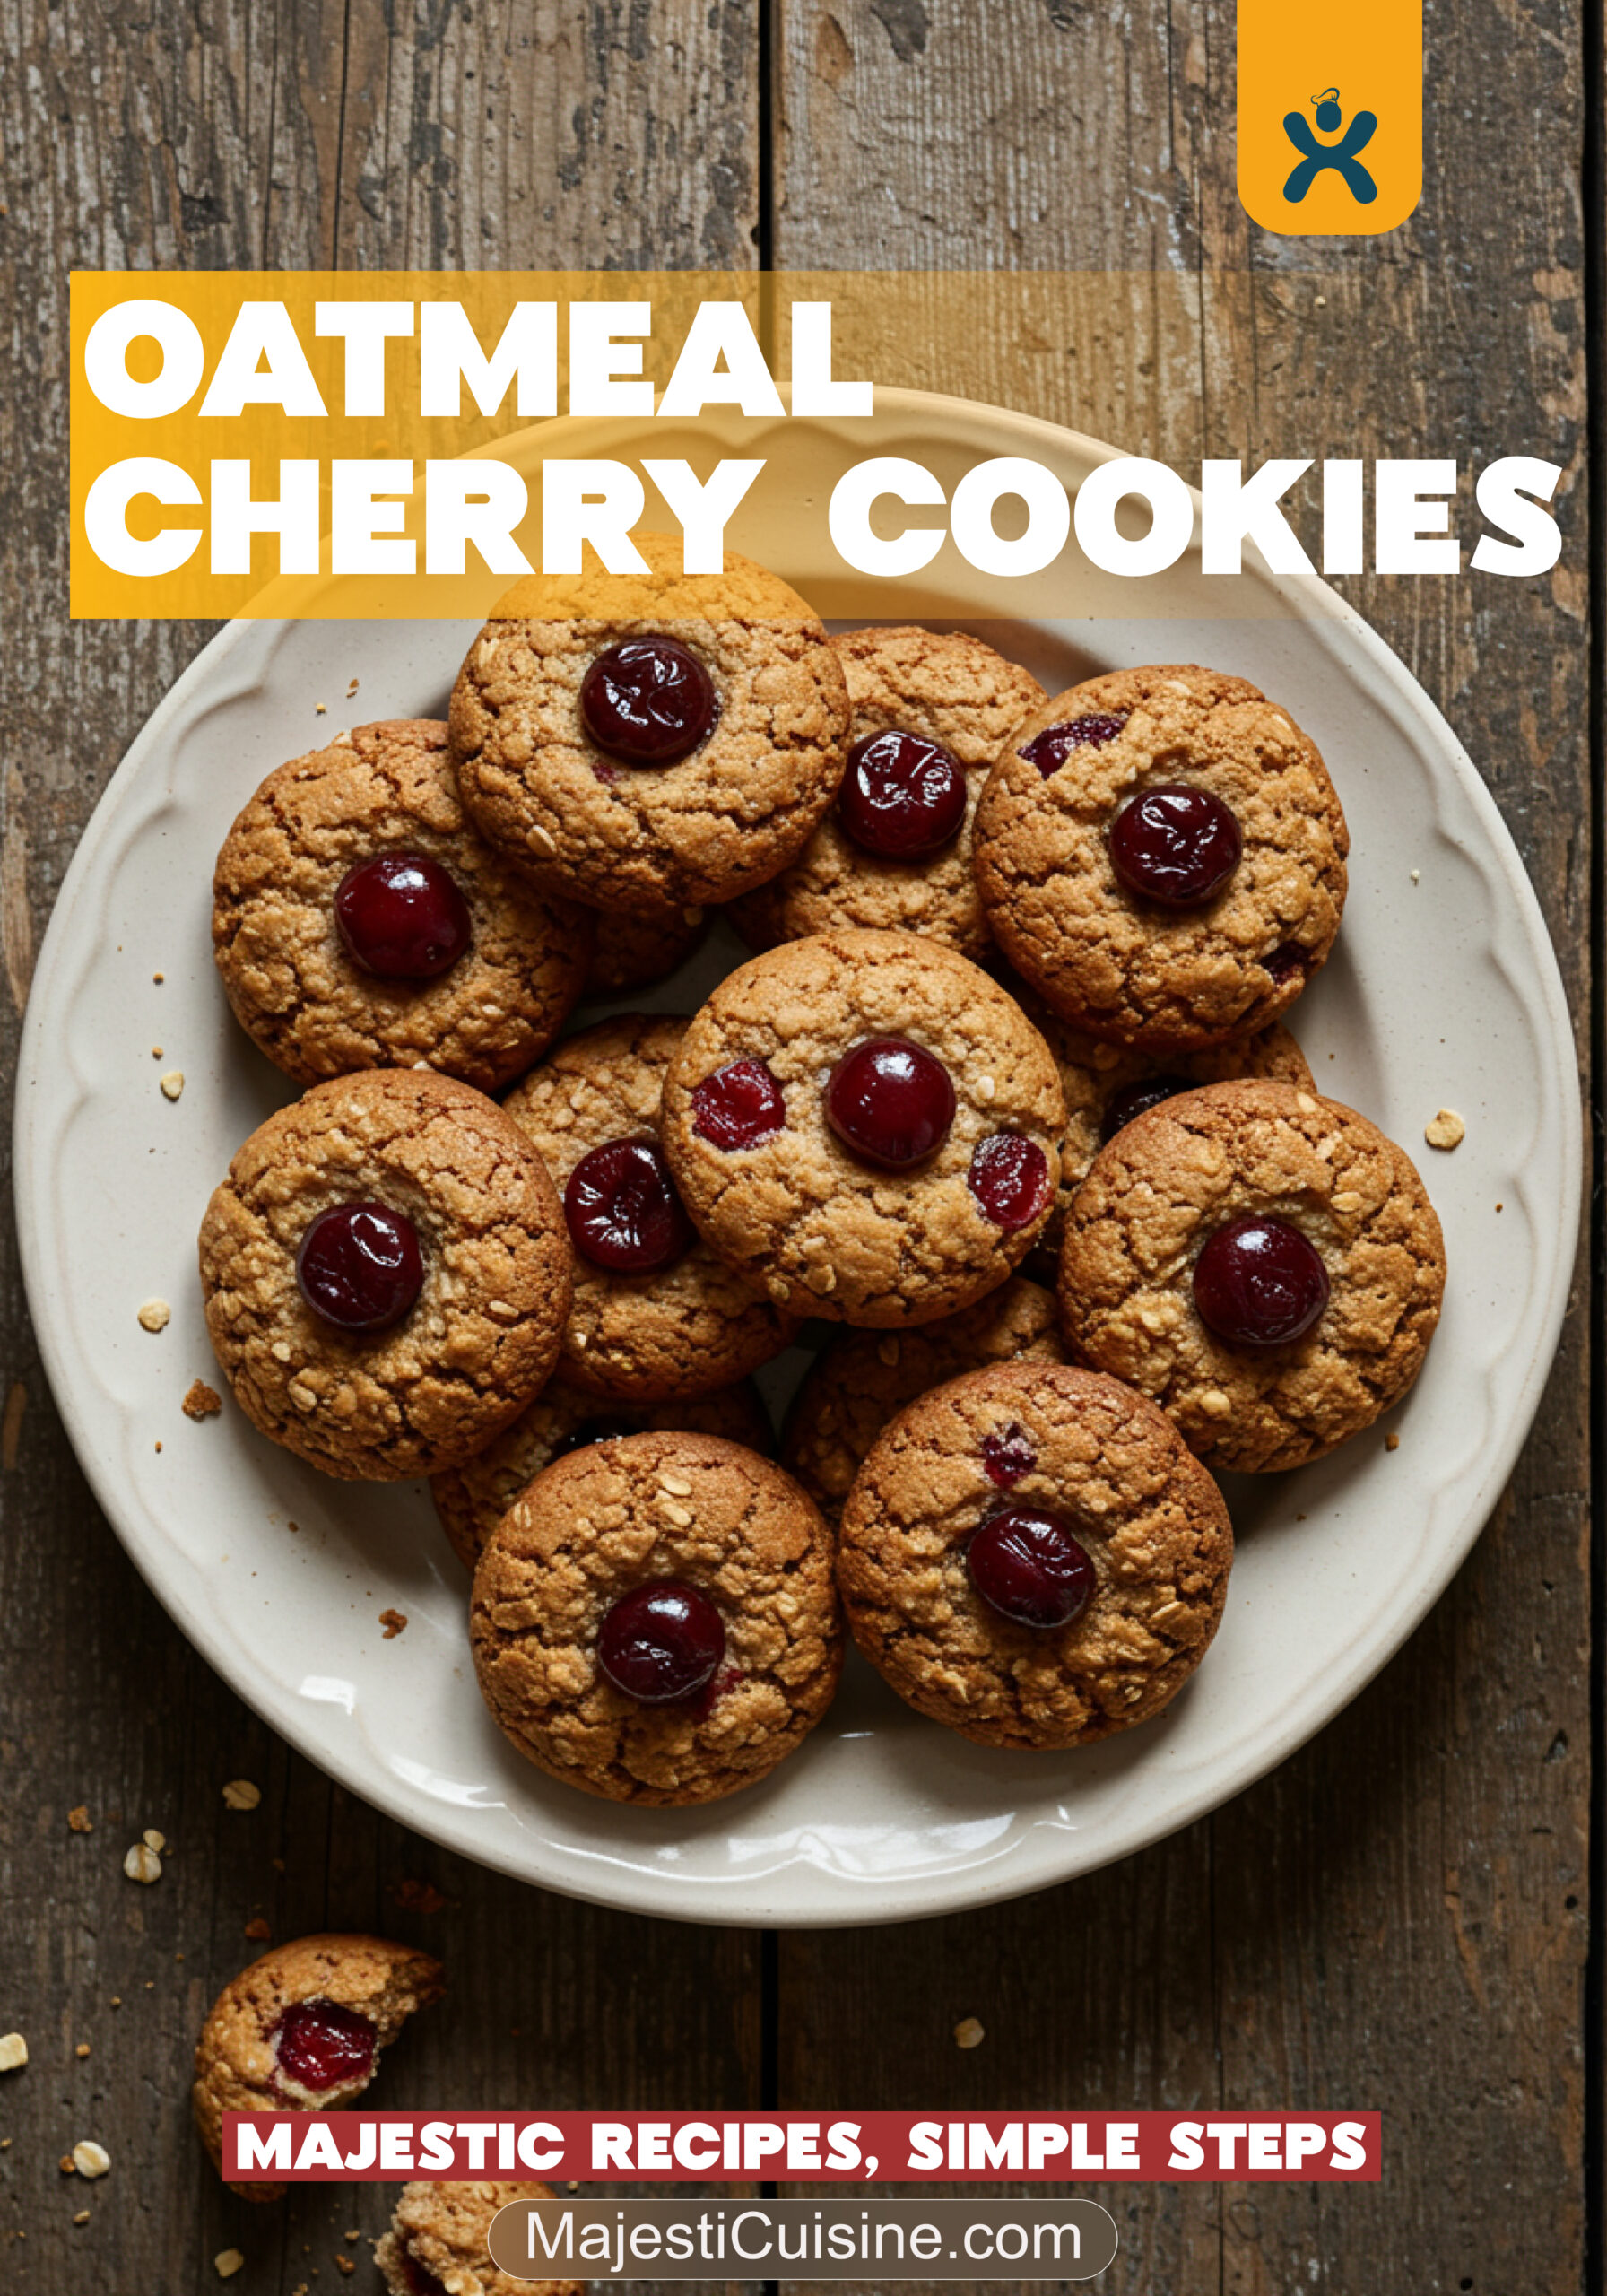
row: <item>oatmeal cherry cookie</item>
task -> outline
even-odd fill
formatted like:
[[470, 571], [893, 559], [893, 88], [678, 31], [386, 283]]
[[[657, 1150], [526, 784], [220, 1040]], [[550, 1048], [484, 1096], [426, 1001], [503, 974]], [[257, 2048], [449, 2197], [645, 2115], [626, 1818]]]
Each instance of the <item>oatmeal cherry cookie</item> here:
[[785, 582], [752, 562], [728, 553], [723, 576], [683, 576], [680, 537], [636, 535], [649, 570], [639, 577], [529, 578], [508, 593], [470, 650], [452, 695], [450, 724], [465, 803], [483, 834], [546, 891], [600, 907], [653, 909], [727, 900], [775, 874], [799, 853], [831, 802], [841, 777], [849, 706], [841, 667], [817, 615]]
[[434, 1473], [473, 1456], [531, 1401], [554, 1368], [571, 1297], [570, 1257], [559, 1205], [544, 1167], [517, 1126], [479, 1091], [429, 1072], [374, 1070], [319, 1085], [267, 1119], [243, 1145], [211, 1200], [200, 1233], [199, 1254], [209, 1336], [238, 1403], [259, 1431], [337, 1478], [392, 1480]]
[[1008, 959], [1052, 1006], [1091, 1035], [1153, 1053], [1175, 1056], [1259, 1031], [1290, 1007], [1330, 952], [1344, 904], [1349, 831], [1321, 755], [1287, 714], [1246, 681], [1189, 665], [1114, 672], [1060, 694], [1013, 733], [993, 770], [978, 809], [974, 838], [978, 887], [992, 931]]
[[780, 1309], [761, 1282], [734, 1270], [698, 1235], [682, 1204], [658, 1141], [663, 1084], [689, 1025], [679, 1016], [627, 1015], [570, 1037], [503, 1101], [504, 1109], [537, 1149], [560, 1196], [574, 1257], [574, 1296], [560, 1361], [569, 1384], [600, 1396], [637, 1404], [709, 1393], [750, 1373], [791, 1344], [797, 1319]]
[[1019, 1275], [960, 1314], [904, 1333], [845, 1332], [823, 1350], [796, 1395], [784, 1429], [779, 1457], [830, 1522], [836, 1522], [858, 1470], [882, 1429], [918, 1396], [968, 1370], [1017, 1359], [1064, 1361], [1053, 1294]]
[[710, 926], [709, 912], [699, 907], [685, 907], [637, 914], [613, 913], [599, 923], [586, 977], [584, 995], [598, 998], [618, 996], [656, 984], [672, 973], [702, 944]]
[[471, 1574], [497, 1524], [521, 1492], [557, 1458], [593, 1444], [642, 1431], [683, 1431], [719, 1437], [763, 1454], [771, 1450], [774, 1437], [757, 1389], [746, 1380], [701, 1398], [634, 1406], [603, 1402], [554, 1378], [529, 1407], [483, 1451], [464, 1465], [432, 1477], [430, 1488], [437, 1512], [453, 1550]]
[[[395, 2040], [409, 2016], [439, 1999], [446, 1987], [440, 1963], [412, 1948], [368, 1935], [317, 1934], [275, 1946], [231, 1981], [214, 2002], [196, 2046], [192, 2104], [196, 2126], [215, 2166], [221, 2168], [223, 2113], [345, 2109], [367, 2089], [378, 2069], [381, 2051]], [[243, 2197], [266, 2202], [283, 2196], [285, 2185], [252, 2181], [231, 2186]]]
[[491, 2259], [486, 2244], [491, 2221], [500, 2208], [524, 2202], [555, 2198], [552, 2187], [542, 2182], [419, 2181], [404, 2186], [388, 2230], [374, 2246], [374, 2259], [390, 2296], [586, 2296], [586, 2282], [510, 2278]]
[[1066, 1337], [1078, 1359], [1126, 1380], [1164, 1406], [1193, 1451], [1216, 1469], [1257, 1472], [1297, 1467], [1363, 1430], [1408, 1390], [1420, 1371], [1439, 1315], [1446, 1267], [1439, 1222], [1409, 1157], [1361, 1114], [1281, 1082], [1235, 1082], [1179, 1095], [1133, 1121], [1099, 1153], [1067, 1217], [1059, 1293]]
[[756, 950], [836, 927], [899, 928], [924, 935], [979, 960], [992, 948], [971, 865], [970, 825], [987, 773], [1013, 727], [1047, 700], [1036, 679], [974, 636], [898, 626], [859, 630], [830, 639], [845, 672], [852, 710], [847, 761], [836, 804], [792, 866], [732, 906], [732, 922]]
[[1049, 1050], [1005, 991], [959, 953], [913, 935], [870, 930], [827, 934], [781, 945], [731, 973], [694, 1018], [665, 1082], [662, 1136], [672, 1170], [690, 1213], [713, 1247], [734, 1265], [766, 1282], [772, 1298], [786, 1309], [879, 1328], [923, 1324], [962, 1309], [1002, 1283], [1029, 1248], [1051, 1208], [1064, 1104]]
[[366, 724], [271, 773], [235, 821], [216, 862], [213, 920], [214, 959], [234, 1013], [265, 1055], [302, 1084], [363, 1069], [424, 1065], [489, 1091], [525, 1071], [555, 1036], [583, 987], [595, 926], [584, 908], [542, 895], [466, 822], [443, 724], [420, 720]]
[[686, 1433], [644, 1433], [591, 1446], [558, 1460], [517, 1498], [488, 1542], [475, 1576], [470, 1631], [481, 1687], [492, 1717], [519, 1752], [556, 1778], [601, 1797], [642, 1805], [677, 1805], [712, 1801], [759, 1780], [800, 1744], [830, 1706], [840, 1671], [843, 1631], [833, 1583], [831, 1536], [814, 1505], [780, 1468], [729, 1441]]
[[921, 1713], [983, 1744], [1040, 1751], [1090, 1744], [1150, 1718], [1169, 1702], [1199, 1664], [1221, 1618], [1234, 1543], [1222, 1495], [1159, 1409], [1116, 1380], [1068, 1366], [1027, 1361], [969, 1372], [916, 1400], [878, 1439], [852, 1489], [843, 1513], [838, 1577], [855, 1640], [897, 1692]]

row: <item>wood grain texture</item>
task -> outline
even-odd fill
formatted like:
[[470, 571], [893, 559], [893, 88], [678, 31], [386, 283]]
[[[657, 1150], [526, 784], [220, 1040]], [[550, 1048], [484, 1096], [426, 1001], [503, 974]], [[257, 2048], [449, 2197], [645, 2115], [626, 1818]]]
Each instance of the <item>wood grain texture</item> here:
[[[1020, 1905], [911, 1929], [781, 1940], [783, 2100], [827, 2103], [1381, 2107], [1387, 2180], [1375, 2188], [1106, 2189], [1125, 2243], [1105, 2284], [1139, 2291], [1579, 2287], [1584, 2257], [1583, 1987], [1589, 1787], [1587, 1312], [1583, 1281], [1534, 1437], [1489, 1531], [1449, 1595], [1381, 1680], [1299, 1758], [1191, 1833], [1113, 1870]], [[978, 13], [951, 0], [784, 10], [775, 244], [780, 265], [1110, 270], [1057, 291], [1073, 324], [1026, 344], [979, 326], [949, 335], [950, 388], [1065, 419], [1136, 453], [1199, 456], [1449, 454], [1469, 473], [1500, 452], [1533, 452], [1563, 465], [1564, 560], [1548, 583], [1361, 578], [1342, 585], [1446, 709], [1502, 804], [1551, 924], [1584, 1048], [1590, 1008], [1584, 287], [1577, 184], [1583, 18], [1572, 6], [1524, 13], [1516, 36], [1498, 9], [1430, 10], [1428, 184], [1418, 216], [1383, 243], [1275, 240], [1247, 222], [1232, 185], [1233, 10], [1015, 0]], [[975, 2053], [958, 2053], [950, 2029], [970, 2013], [988, 2030]], [[1544, 142], [1502, 132], [1516, 117], [1547, 121]]]

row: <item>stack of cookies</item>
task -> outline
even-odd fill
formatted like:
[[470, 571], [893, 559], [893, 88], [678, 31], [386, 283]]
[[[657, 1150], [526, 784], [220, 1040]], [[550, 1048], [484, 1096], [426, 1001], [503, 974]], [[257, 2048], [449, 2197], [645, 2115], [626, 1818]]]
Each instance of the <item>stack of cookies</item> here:
[[[755, 1782], [799, 1745], [834, 1695], [847, 1627], [909, 1705], [982, 1744], [1038, 1750], [1088, 1744], [1160, 1712], [1199, 1664], [1222, 1613], [1233, 1536], [1215, 1472], [1294, 1468], [1367, 1428], [1417, 1377], [1438, 1314], [1445, 1269], [1438, 1224], [1411, 1161], [1364, 1117], [1320, 1096], [1285, 1019], [1334, 945], [1346, 895], [1347, 827], [1322, 756], [1287, 713], [1243, 680], [1193, 665], [1126, 669], [1049, 699], [1028, 673], [973, 635], [905, 627], [830, 634], [795, 590], [751, 562], [688, 578], [673, 543], [644, 538], [648, 572], [606, 587], [520, 584], [469, 649], [445, 723], [372, 724], [272, 774], [236, 822], [217, 864], [213, 933], [222, 985], [246, 1031], [306, 1091], [244, 1144], [205, 1214], [200, 1252], [213, 1341], [238, 1401], [261, 1431], [337, 1477], [430, 1477], [447, 1536], [474, 1576], [470, 1631], [482, 1694], [510, 1743], [553, 1777], [620, 1802], [699, 1803]], [[563, 1034], [578, 1002], [662, 981], [695, 947], [719, 908], [753, 951], [690, 1016], [626, 1013]], [[823, 1330], [774, 1461], [755, 1371]]]

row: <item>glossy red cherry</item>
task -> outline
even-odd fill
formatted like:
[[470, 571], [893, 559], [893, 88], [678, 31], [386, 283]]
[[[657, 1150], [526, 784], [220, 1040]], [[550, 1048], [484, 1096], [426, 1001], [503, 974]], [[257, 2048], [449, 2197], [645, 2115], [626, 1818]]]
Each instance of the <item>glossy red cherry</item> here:
[[838, 801], [838, 815], [847, 835], [862, 848], [884, 858], [917, 859], [935, 853], [952, 839], [965, 821], [966, 794], [965, 770], [947, 750], [920, 735], [889, 728], [863, 739], [851, 747]]
[[1031, 1224], [1048, 1201], [1051, 1187], [1048, 1157], [1038, 1144], [1016, 1133], [1002, 1132], [986, 1137], [974, 1151], [968, 1174], [968, 1187], [986, 1216], [1004, 1232], [1012, 1232]]
[[1162, 1074], [1138, 1080], [1114, 1093], [1106, 1107], [1099, 1133], [1102, 1144], [1108, 1144], [1119, 1131], [1136, 1118], [1180, 1093], [1197, 1089], [1190, 1080], [1177, 1075]]
[[691, 1248], [695, 1232], [672, 1179], [660, 1147], [652, 1140], [615, 1141], [591, 1150], [576, 1164], [565, 1188], [564, 1207], [569, 1233], [578, 1252], [595, 1265], [620, 1274], [645, 1275], [669, 1266]]
[[726, 1152], [759, 1145], [778, 1135], [786, 1126], [786, 1107], [781, 1087], [766, 1063], [758, 1057], [743, 1057], [725, 1066], [699, 1083], [691, 1091], [694, 1133]]
[[954, 1087], [945, 1066], [934, 1055], [901, 1038], [873, 1038], [857, 1044], [836, 1064], [826, 1087], [825, 1106], [829, 1125], [851, 1150], [868, 1161], [898, 1170], [919, 1162], [943, 1144], [952, 1125], [956, 1106]]
[[408, 1217], [377, 1201], [336, 1205], [314, 1217], [302, 1235], [296, 1258], [297, 1283], [307, 1303], [322, 1319], [345, 1332], [377, 1332], [399, 1321], [414, 1306], [423, 1283], [423, 1263], [416, 1231]]
[[1189, 908], [1202, 905], [1220, 891], [1235, 873], [1242, 855], [1242, 837], [1238, 819], [1222, 799], [1196, 785], [1157, 787], [1141, 793], [1118, 813], [1109, 831], [1109, 852], [1116, 877], [1130, 893], [1167, 907]]
[[372, 2022], [360, 2012], [323, 1998], [289, 2004], [270, 2034], [277, 2069], [304, 2090], [317, 2094], [365, 2079], [373, 2069], [378, 2031]]
[[1083, 1612], [1095, 1592], [1096, 1574], [1092, 1561], [1064, 1518], [1050, 1510], [1018, 1504], [990, 1518], [974, 1534], [967, 1550], [968, 1567], [976, 1589], [995, 1611], [1017, 1624], [1041, 1630], [1065, 1627]]
[[378, 855], [358, 864], [344, 875], [334, 897], [334, 913], [341, 937], [354, 963], [373, 976], [392, 979], [429, 979], [440, 977], [460, 960], [472, 943], [470, 910], [449, 870], [427, 857], [403, 853]]
[[579, 709], [585, 730], [599, 747], [627, 764], [644, 767], [671, 764], [685, 757], [707, 737], [717, 718], [717, 699], [708, 669], [686, 646], [665, 636], [647, 636], [624, 640], [597, 657], [587, 669], [580, 688]]
[[1233, 1344], [1252, 1347], [1278, 1347], [1300, 1338], [1315, 1326], [1329, 1302], [1330, 1281], [1324, 1262], [1309, 1240], [1292, 1224], [1266, 1215], [1241, 1214], [1211, 1236], [1195, 1262], [1193, 1282], [1194, 1301], [1203, 1320], [1214, 1334]]
[[719, 1613], [705, 1595], [686, 1584], [667, 1578], [639, 1587], [615, 1602], [604, 1620], [598, 1640], [598, 1660], [606, 1677], [623, 1693], [643, 1703], [665, 1703], [693, 1697], [711, 1682], [724, 1657], [726, 1634]]
[[1021, 748], [1017, 754], [1038, 767], [1044, 778], [1049, 778], [1075, 750], [1085, 747], [1102, 747], [1117, 737], [1125, 723], [1125, 715], [1087, 714], [1046, 728]]
[[1012, 1422], [1004, 1429], [989, 1432], [983, 1439], [982, 1453], [985, 1472], [996, 1488], [1010, 1489], [1037, 1465], [1037, 1452], [1024, 1429], [1017, 1422]]
[[1282, 944], [1262, 960], [1264, 967], [1275, 982], [1280, 984], [1302, 970], [1307, 960], [1307, 953], [1299, 944]]

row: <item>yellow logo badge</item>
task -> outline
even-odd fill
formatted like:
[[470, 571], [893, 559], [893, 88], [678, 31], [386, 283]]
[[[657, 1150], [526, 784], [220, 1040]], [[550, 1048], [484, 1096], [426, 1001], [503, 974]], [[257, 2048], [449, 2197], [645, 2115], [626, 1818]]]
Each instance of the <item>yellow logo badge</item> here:
[[1282, 235], [1376, 235], [1394, 230], [1413, 212], [1421, 191], [1423, 118], [1422, 0], [1318, 0], [1297, 12], [1284, 0], [1238, 0], [1238, 185], [1241, 203], [1255, 222]]

